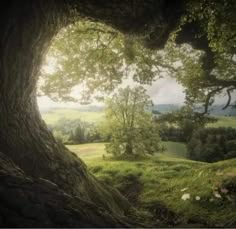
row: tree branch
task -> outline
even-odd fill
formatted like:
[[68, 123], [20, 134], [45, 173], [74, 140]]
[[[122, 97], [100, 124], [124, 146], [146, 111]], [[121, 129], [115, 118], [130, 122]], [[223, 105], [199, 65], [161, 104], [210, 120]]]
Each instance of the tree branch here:
[[226, 87], [221, 87], [219, 88], [218, 88], [209, 92], [207, 95], [204, 106], [204, 112], [200, 113], [203, 115], [207, 114], [208, 112], [209, 105], [211, 97], [216, 93], [224, 89]]
[[112, 34], [110, 35], [115, 35], [119, 33], [111, 30], [106, 30], [98, 28], [94, 28], [90, 27], [92, 28], [82, 29], [78, 29], [76, 30], [77, 32], [87, 34], [89, 32], [105, 33]]
[[222, 109], [224, 110], [228, 107], [230, 106], [232, 96], [231, 95], [231, 91], [232, 91], [236, 88], [230, 88], [228, 89], [227, 90], [228, 100], [226, 104]]

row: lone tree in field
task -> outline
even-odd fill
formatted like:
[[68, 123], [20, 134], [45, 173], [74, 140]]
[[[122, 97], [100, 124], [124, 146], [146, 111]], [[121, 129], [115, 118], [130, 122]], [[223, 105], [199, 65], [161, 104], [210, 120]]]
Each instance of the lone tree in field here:
[[152, 154], [160, 150], [160, 141], [159, 134], [153, 123], [151, 114], [148, 110], [152, 104], [152, 103], [148, 95], [146, 95], [146, 91], [143, 87], [139, 86], [132, 89], [129, 86], [123, 89], [119, 89], [117, 93], [113, 95], [113, 97], [107, 101], [106, 116], [108, 131], [111, 135], [111, 142], [106, 146], [106, 150], [116, 156], [133, 157], [139, 155]]

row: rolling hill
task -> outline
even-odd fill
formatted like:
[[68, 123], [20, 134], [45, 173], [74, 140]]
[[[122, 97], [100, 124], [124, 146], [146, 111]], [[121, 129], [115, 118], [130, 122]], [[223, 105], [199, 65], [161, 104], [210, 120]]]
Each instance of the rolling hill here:
[[[81, 110], [82, 109], [77, 109], [59, 108], [51, 109], [47, 111], [42, 112], [42, 117], [45, 121], [48, 124], [52, 125], [54, 124], [62, 118], [70, 119], [72, 120], [76, 119], [80, 119], [84, 121], [96, 123], [102, 121], [104, 117], [104, 111], [101, 107], [97, 107], [95, 106], [91, 108], [88, 107]], [[221, 116], [217, 115], [218, 121], [215, 123], [207, 125], [210, 127], [231, 127], [236, 128], [236, 117], [232, 116]], [[167, 105], [165, 106], [161, 106], [165, 112], [173, 110], [178, 107], [174, 106], [171, 108]]]
[[177, 143], [170, 143], [166, 143], [167, 148], [166, 152], [135, 161], [115, 160], [105, 153], [103, 143], [87, 144], [68, 146], [68, 148], [74, 152], [86, 162], [91, 173], [104, 183], [109, 184], [117, 188], [135, 207], [134, 211], [136, 216], [143, 224], [149, 227], [192, 227], [196, 228], [203, 227], [236, 227], [236, 216], [235, 205], [236, 195], [234, 187], [236, 187], [236, 159], [228, 160], [210, 164], [188, 160], [184, 158], [184, 146], [181, 146]]

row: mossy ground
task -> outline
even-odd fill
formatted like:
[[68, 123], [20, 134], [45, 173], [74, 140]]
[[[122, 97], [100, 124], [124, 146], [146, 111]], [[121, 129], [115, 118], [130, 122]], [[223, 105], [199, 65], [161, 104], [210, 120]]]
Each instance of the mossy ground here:
[[[235, 194], [233, 190], [227, 190], [227, 194], [220, 191], [225, 191], [221, 185], [225, 180], [229, 180], [236, 177], [236, 159], [219, 162], [211, 164], [188, 160], [183, 157], [184, 153], [178, 154], [185, 146], [169, 142], [165, 143], [168, 150], [165, 153], [141, 159], [137, 161], [114, 160], [104, 153], [104, 144], [88, 144], [73, 146], [68, 146], [71, 150], [77, 153], [86, 163], [89, 169], [99, 180], [112, 185], [125, 195], [134, 206], [138, 209], [137, 214], [144, 218], [147, 225], [156, 226], [179, 226], [192, 225], [226, 227], [235, 226], [236, 222], [236, 211]], [[182, 198], [185, 194], [189, 195], [189, 199], [183, 200]]]

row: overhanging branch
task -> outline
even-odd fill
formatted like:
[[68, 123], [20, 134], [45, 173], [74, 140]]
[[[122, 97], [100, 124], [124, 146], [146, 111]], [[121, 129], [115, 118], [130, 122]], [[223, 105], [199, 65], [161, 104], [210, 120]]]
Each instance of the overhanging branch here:
[[208, 109], [210, 104], [210, 100], [212, 97], [213, 96], [218, 92], [224, 89], [225, 87], [222, 86], [222, 87], [215, 89], [209, 92], [207, 95], [204, 106], [204, 112], [200, 113], [203, 115], [204, 115], [208, 113]]
[[224, 110], [228, 107], [230, 106], [231, 100], [232, 99], [231, 92], [236, 88], [231, 88], [227, 89], [228, 100], [226, 104], [222, 109]]

